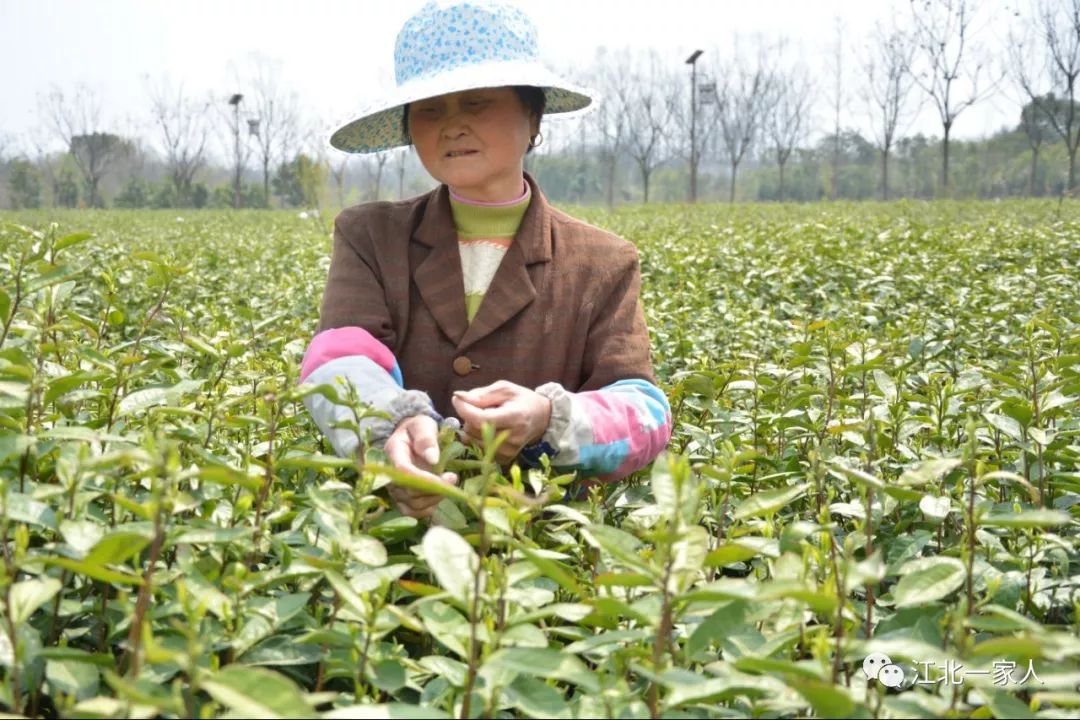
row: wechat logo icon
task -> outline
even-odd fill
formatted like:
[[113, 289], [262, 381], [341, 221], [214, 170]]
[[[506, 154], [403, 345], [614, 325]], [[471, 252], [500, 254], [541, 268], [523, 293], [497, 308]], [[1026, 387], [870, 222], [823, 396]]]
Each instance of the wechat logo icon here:
[[882, 653], [871, 653], [863, 659], [862, 669], [866, 677], [871, 680], [875, 680], [887, 688], [896, 689], [907, 689], [906, 674], [901, 666], [894, 664], [888, 656]]

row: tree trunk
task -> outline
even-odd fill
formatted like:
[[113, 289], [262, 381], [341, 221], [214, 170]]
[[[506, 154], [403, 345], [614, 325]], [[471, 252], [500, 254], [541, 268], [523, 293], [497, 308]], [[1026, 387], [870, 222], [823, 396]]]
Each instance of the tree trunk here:
[[641, 165], [640, 167], [643, 189], [643, 203], [646, 204], [649, 202], [649, 189], [650, 171], [645, 165]]
[[1076, 185], [1075, 180], [1075, 168], [1076, 162], [1077, 146], [1073, 145], [1069, 150], [1068, 186], [1067, 193], [1071, 194]]
[[950, 145], [949, 140], [950, 136], [951, 124], [943, 124], [944, 135], [943, 140], [942, 188], [943, 195], [947, 198], [951, 197], [949, 170], [949, 149]]
[[735, 188], [737, 176], [737, 171], [738, 163], [734, 162], [731, 165], [731, 177], [729, 193], [729, 203], [734, 203], [735, 197]]
[[56, 174], [49, 163], [47, 161], [35, 163], [45, 168], [45, 176], [49, 185], [52, 190], [51, 205], [52, 208], [58, 208], [57, 195], [57, 183]]
[[607, 168], [607, 205], [609, 208], [613, 207], [614, 201], [614, 184], [616, 165], [616, 161], [613, 157]]
[[785, 169], [786, 163], [785, 161], [778, 162], [779, 170], [779, 181], [778, 200], [783, 203], [784, 200], [784, 189]]
[[889, 197], [888, 168], [889, 149], [885, 148], [882, 152], [882, 200], [887, 201]]
[[834, 137], [834, 146], [832, 160], [831, 195], [831, 200], [836, 200], [839, 192], [839, 175], [840, 153], [839, 125], [837, 125]]
[[697, 199], [697, 168], [698, 164], [692, 156], [690, 166], [690, 181], [689, 202], [695, 203]]
[[237, 156], [237, 161], [235, 169], [234, 184], [234, 209], [240, 209], [241, 205], [241, 168], [239, 160], [239, 156]]
[[1037, 145], [1032, 148], [1032, 153], [1029, 177], [1028, 192], [1029, 197], [1035, 197], [1035, 186], [1037, 171], [1037, 167], [1039, 148]]
[[264, 156], [263, 162], [264, 190], [264, 202], [267, 208], [271, 207], [270, 198], [270, 184], [269, 161], [269, 156]]

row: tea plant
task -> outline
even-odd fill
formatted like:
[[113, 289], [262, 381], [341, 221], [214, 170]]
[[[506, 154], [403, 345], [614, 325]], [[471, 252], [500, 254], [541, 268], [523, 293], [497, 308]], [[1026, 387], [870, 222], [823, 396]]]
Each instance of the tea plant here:
[[[299, 364], [315, 325], [329, 258], [329, 222], [282, 213], [8, 213], [0, 233], [0, 704], [15, 715], [82, 717], [222, 716], [565, 717], [1071, 717], [1080, 707], [1078, 504], [1080, 500], [1080, 215], [1068, 206], [1021, 202], [760, 207], [643, 207], [572, 210], [638, 245], [656, 375], [671, 400], [675, 429], [669, 448], [653, 465], [623, 482], [578, 495], [575, 475], [498, 466], [492, 430], [475, 446], [444, 433], [440, 466], [463, 477], [456, 488], [398, 474], [376, 449], [355, 460], [335, 456], [303, 408], [306, 393], [322, 393], [354, 408], [356, 421], [370, 411], [347, 385], [299, 385]], [[391, 480], [446, 496], [431, 525], [398, 514], [384, 488]], [[902, 688], [866, 677], [863, 659], [881, 653], [906, 673]]]

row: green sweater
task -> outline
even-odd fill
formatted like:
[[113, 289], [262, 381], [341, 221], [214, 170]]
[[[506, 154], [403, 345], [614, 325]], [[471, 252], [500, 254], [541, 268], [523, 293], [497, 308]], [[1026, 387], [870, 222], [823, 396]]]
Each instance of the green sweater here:
[[455, 226], [458, 232], [459, 247], [464, 280], [467, 317], [470, 323], [474, 318], [503, 257], [511, 243], [530, 202], [531, 194], [529, 186], [525, 182], [522, 196], [506, 203], [480, 203], [463, 198], [450, 191], [450, 203]]

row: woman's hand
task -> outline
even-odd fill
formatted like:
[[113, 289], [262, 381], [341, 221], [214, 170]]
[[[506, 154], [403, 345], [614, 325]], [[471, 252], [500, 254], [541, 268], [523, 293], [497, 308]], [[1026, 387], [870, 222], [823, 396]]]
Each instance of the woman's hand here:
[[[426, 415], [414, 415], [400, 422], [385, 444], [385, 452], [391, 464], [402, 472], [450, 485], [457, 485], [458, 479], [455, 473], [446, 472], [439, 476], [429, 471], [439, 462], [438, 430], [434, 419]], [[418, 518], [429, 518], [434, 512], [436, 507], [444, 497], [440, 495], [423, 493], [391, 483], [388, 487], [389, 494], [403, 515]]]
[[552, 410], [550, 399], [528, 388], [502, 379], [489, 385], [466, 391], [454, 392], [452, 403], [464, 425], [463, 430], [469, 437], [480, 443], [482, 436], [481, 425], [487, 421], [494, 425], [496, 433], [507, 429], [510, 435], [497, 449], [496, 458], [501, 465], [509, 464], [518, 454], [522, 448], [540, 440], [548, 427]]

